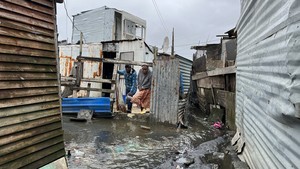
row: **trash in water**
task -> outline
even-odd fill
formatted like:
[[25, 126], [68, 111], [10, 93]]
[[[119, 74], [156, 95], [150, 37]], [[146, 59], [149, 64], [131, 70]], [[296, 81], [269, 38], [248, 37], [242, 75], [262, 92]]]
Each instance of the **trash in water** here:
[[219, 122], [215, 122], [213, 125], [214, 128], [219, 129], [223, 127], [223, 123], [218, 121]]
[[151, 128], [143, 125], [140, 126], [142, 129], [151, 130]]
[[136, 115], [132, 113], [128, 113], [130, 114], [127, 114], [127, 117], [131, 118], [135, 116]]

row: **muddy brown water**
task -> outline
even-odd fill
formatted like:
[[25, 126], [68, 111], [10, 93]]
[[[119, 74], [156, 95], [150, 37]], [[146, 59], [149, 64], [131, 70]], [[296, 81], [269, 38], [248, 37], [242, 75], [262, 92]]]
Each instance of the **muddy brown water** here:
[[[69, 120], [70, 116], [63, 116], [63, 126], [66, 151], [69, 151], [71, 155], [67, 158], [69, 167], [71, 169], [90, 169], [123, 168], [127, 169], [136, 168], [154, 168], [162, 163], [176, 152], [181, 152], [192, 149], [203, 142], [210, 140], [218, 136], [221, 133], [215, 133], [205, 127], [200, 123], [196, 121], [189, 122], [189, 129], [181, 129], [179, 132], [174, 125], [159, 123], [150, 123], [144, 120], [134, 120], [126, 118], [119, 118], [117, 117], [109, 119], [102, 118], [94, 119], [90, 122], [74, 122]], [[150, 130], [141, 129], [141, 125], [152, 128]]]

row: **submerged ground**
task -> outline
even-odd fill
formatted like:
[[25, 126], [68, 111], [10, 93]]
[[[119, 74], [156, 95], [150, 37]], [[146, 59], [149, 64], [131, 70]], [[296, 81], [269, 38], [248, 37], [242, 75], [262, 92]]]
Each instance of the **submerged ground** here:
[[[189, 121], [189, 129], [182, 129], [178, 131], [174, 125], [158, 123], [151, 123], [145, 118], [129, 118], [125, 115], [121, 116], [119, 115], [113, 118], [103, 119], [94, 119], [90, 122], [76, 122], [70, 121], [68, 116], [63, 116], [63, 125], [66, 148], [69, 153], [68, 160], [69, 168], [74, 169], [101, 168], [101, 169], [110, 168], [173, 168], [184, 167], [198, 168], [200, 164], [196, 164], [199, 158], [182, 158], [196, 149], [202, 143], [216, 138], [224, 134], [225, 132], [207, 127], [194, 118]], [[211, 143], [212, 151], [218, 152], [216, 143]], [[205, 149], [201, 148], [202, 154], [209, 149], [210, 142]], [[144, 126], [150, 127], [150, 130], [141, 128]], [[217, 165], [209, 165], [217, 167]], [[203, 162], [204, 160], [199, 160]]]

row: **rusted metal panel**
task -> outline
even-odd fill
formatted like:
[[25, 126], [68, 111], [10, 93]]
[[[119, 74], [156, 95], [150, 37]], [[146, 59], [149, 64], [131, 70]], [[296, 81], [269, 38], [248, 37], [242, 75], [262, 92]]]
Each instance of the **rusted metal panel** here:
[[55, 1], [47, 0], [32, 1], [22, 0], [18, 1], [6, 0], [0, 2], [0, 65], [0, 151], [0, 168], [38, 168], [59, 158], [64, 156], [65, 153], [64, 148], [59, 97], [55, 41], [56, 32], [55, 27]]
[[237, 66], [236, 85], [237, 89], [236, 98], [236, 122], [237, 128], [241, 133], [241, 137], [245, 142], [245, 147], [242, 155], [251, 168], [299, 168], [300, 164], [300, 125], [299, 121], [300, 113], [300, 71], [299, 67], [300, 63], [300, 43], [299, 39], [300, 31], [300, 4], [298, 0], [276, 1], [241, 0], [241, 16], [237, 25], [237, 58], [236, 62]]
[[[61, 45], [59, 47], [60, 69], [60, 73], [62, 77], [66, 77], [70, 76], [73, 67], [75, 62], [78, 61], [77, 58], [79, 55], [80, 46], [78, 45]], [[84, 61], [83, 64], [83, 79], [101, 79], [102, 75], [102, 63], [100, 62]], [[83, 44], [82, 51], [82, 55], [85, 56], [93, 58], [102, 58], [102, 45], [98, 43], [94, 43], [96, 44]], [[92, 88], [96, 88], [101, 89], [103, 84], [95, 82], [90, 82]], [[90, 94], [91, 97], [101, 97], [103, 93], [99, 92], [91, 91]], [[78, 96], [82, 96], [85, 97], [87, 93], [88, 92], [83, 90], [78, 92]], [[80, 86], [83, 87], [88, 87], [88, 82], [81, 82]]]
[[178, 105], [179, 95], [179, 84], [180, 80], [179, 75], [180, 71], [179, 70], [179, 60], [175, 58], [176, 59], [167, 59], [155, 60], [153, 66], [152, 88], [151, 89], [151, 107], [152, 117], [158, 121], [163, 122], [168, 122], [174, 124], [177, 122]]

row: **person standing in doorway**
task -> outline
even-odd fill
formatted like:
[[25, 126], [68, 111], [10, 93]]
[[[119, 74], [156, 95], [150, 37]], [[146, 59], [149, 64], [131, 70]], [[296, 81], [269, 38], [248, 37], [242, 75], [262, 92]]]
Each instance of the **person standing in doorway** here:
[[136, 93], [137, 89], [137, 85], [136, 81], [137, 77], [136, 71], [130, 65], [126, 64], [128, 65], [125, 65], [125, 69], [123, 70], [118, 70], [117, 74], [124, 75], [125, 80], [126, 94], [126, 95], [127, 113], [131, 113], [132, 107], [132, 103], [131, 103], [129, 98], [133, 96]]
[[149, 111], [150, 107], [151, 88], [152, 74], [152, 73], [149, 69], [148, 65], [143, 65], [138, 74], [138, 86], [137, 84], [139, 91], [131, 98], [131, 102], [136, 104], [141, 107], [142, 114], [148, 111]]

